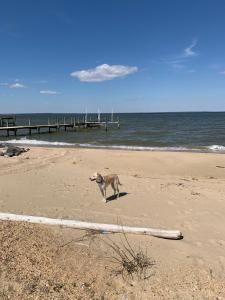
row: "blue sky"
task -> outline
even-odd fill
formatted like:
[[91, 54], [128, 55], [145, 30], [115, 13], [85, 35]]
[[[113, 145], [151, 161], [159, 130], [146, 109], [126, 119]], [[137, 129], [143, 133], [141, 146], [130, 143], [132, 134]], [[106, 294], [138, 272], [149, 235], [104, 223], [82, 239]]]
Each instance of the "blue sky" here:
[[0, 113], [47, 112], [84, 112], [86, 107], [89, 112], [96, 112], [99, 106], [101, 111], [110, 112], [112, 108], [118, 112], [193, 111], [225, 111], [225, 1], [221, 0], [210, 1], [158, 0], [79, 0], [41, 0], [37, 1], [31, 0], [0, 0], [0, 109]]

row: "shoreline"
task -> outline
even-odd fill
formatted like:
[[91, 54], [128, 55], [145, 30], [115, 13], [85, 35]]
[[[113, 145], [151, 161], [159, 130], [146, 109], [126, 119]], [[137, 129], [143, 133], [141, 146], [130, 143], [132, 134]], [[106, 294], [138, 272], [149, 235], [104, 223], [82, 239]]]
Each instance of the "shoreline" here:
[[208, 153], [221, 154], [225, 154], [225, 146], [221, 145], [197, 146], [194, 148], [190, 148], [181, 146], [161, 147], [144, 146], [138, 145], [99, 145], [87, 143], [79, 143], [55, 142], [40, 140], [33, 140], [24, 138], [22, 139], [0, 140], [0, 145], [5, 145], [10, 144], [14, 145], [23, 146], [46, 148], [55, 148], [84, 149], [88, 149], [117, 150], [122, 151], [153, 152], [173, 152], [177, 153], [181, 152], [186, 153]]

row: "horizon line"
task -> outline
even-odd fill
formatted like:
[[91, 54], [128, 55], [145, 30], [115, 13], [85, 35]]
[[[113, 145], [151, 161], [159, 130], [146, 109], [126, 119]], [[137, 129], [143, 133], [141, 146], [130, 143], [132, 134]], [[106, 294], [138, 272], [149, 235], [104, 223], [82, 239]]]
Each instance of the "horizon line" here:
[[[113, 114], [146, 114], [173, 113], [221, 113], [225, 112], [225, 110], [191, 110], [189, 111], [162, 111], [144, 112], [140, 111], [134, 112], [118, 112], [114, 111]], [[18, 113], [14, 112], [8, 112], [4, 113], [0, 113], [0, 117], [2, 115], [13, 115], [38, 114], [85, 114], [87, 113], [85, 112], [22, 112]], [[87, 114], [98, 114], [97, 110], [96, 112], [88, 112]], [[112, 114], [112, 112], [101, 112], [101, 114]]]

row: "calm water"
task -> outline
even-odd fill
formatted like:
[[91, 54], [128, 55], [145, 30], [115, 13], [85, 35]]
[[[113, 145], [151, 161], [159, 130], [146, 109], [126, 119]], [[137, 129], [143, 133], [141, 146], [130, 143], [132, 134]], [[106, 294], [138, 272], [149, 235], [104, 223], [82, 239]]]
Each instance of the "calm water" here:
[[[17, 141], [13, 135], [9, 138], [5, 137], [1, 134], [1, 141], [21, 142], [23, 143], [41, 145], [64, 145], [91, 147], [110, 147], [137, 149], [141, 150], [145, 149], [152, 150], [156, 149], [169, 150], [207, 150], [225, 152], [225, 112], [211, 113], [202, 113], [143, 113], [121, 114], [114, 114], [114, 119], [120, 118], [120, 129], [112, 128], [107, 132], [103, 129], [81, 129], [77, 131], [63, 131], [50, 133], [28, 135], [25, 137], [21, 135], [16, 137]], [[17, 115], [17, 125], [28, 124], [28, 119], [31, 119], [31, 124], [47, 124], [48, 118], [53, 124], [57, 118], [62, 119], [65, 115], [68, 122], [73, 117], [83, 117], [82, 115], [68, 114], [64, 115], [56, 114], [34, 114], [30, 115], [27, 114], [23, 115]], [[88, 118], [96, 119], [97, 115], [91, 114]], [[110, 118], [110, 115], [101, 115], [104, 117]]]

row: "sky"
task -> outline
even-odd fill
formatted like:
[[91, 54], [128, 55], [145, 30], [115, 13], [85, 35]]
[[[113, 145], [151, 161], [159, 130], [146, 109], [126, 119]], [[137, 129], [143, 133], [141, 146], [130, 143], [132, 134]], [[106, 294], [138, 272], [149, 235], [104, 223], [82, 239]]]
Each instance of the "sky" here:
[[219, 0], [91, 0], [0, 0], [0, 113], [83, 112], [97, 112], [98, 108], [103, 112], [141, 112], [194, 111], [225, 111], [225, 0]]

